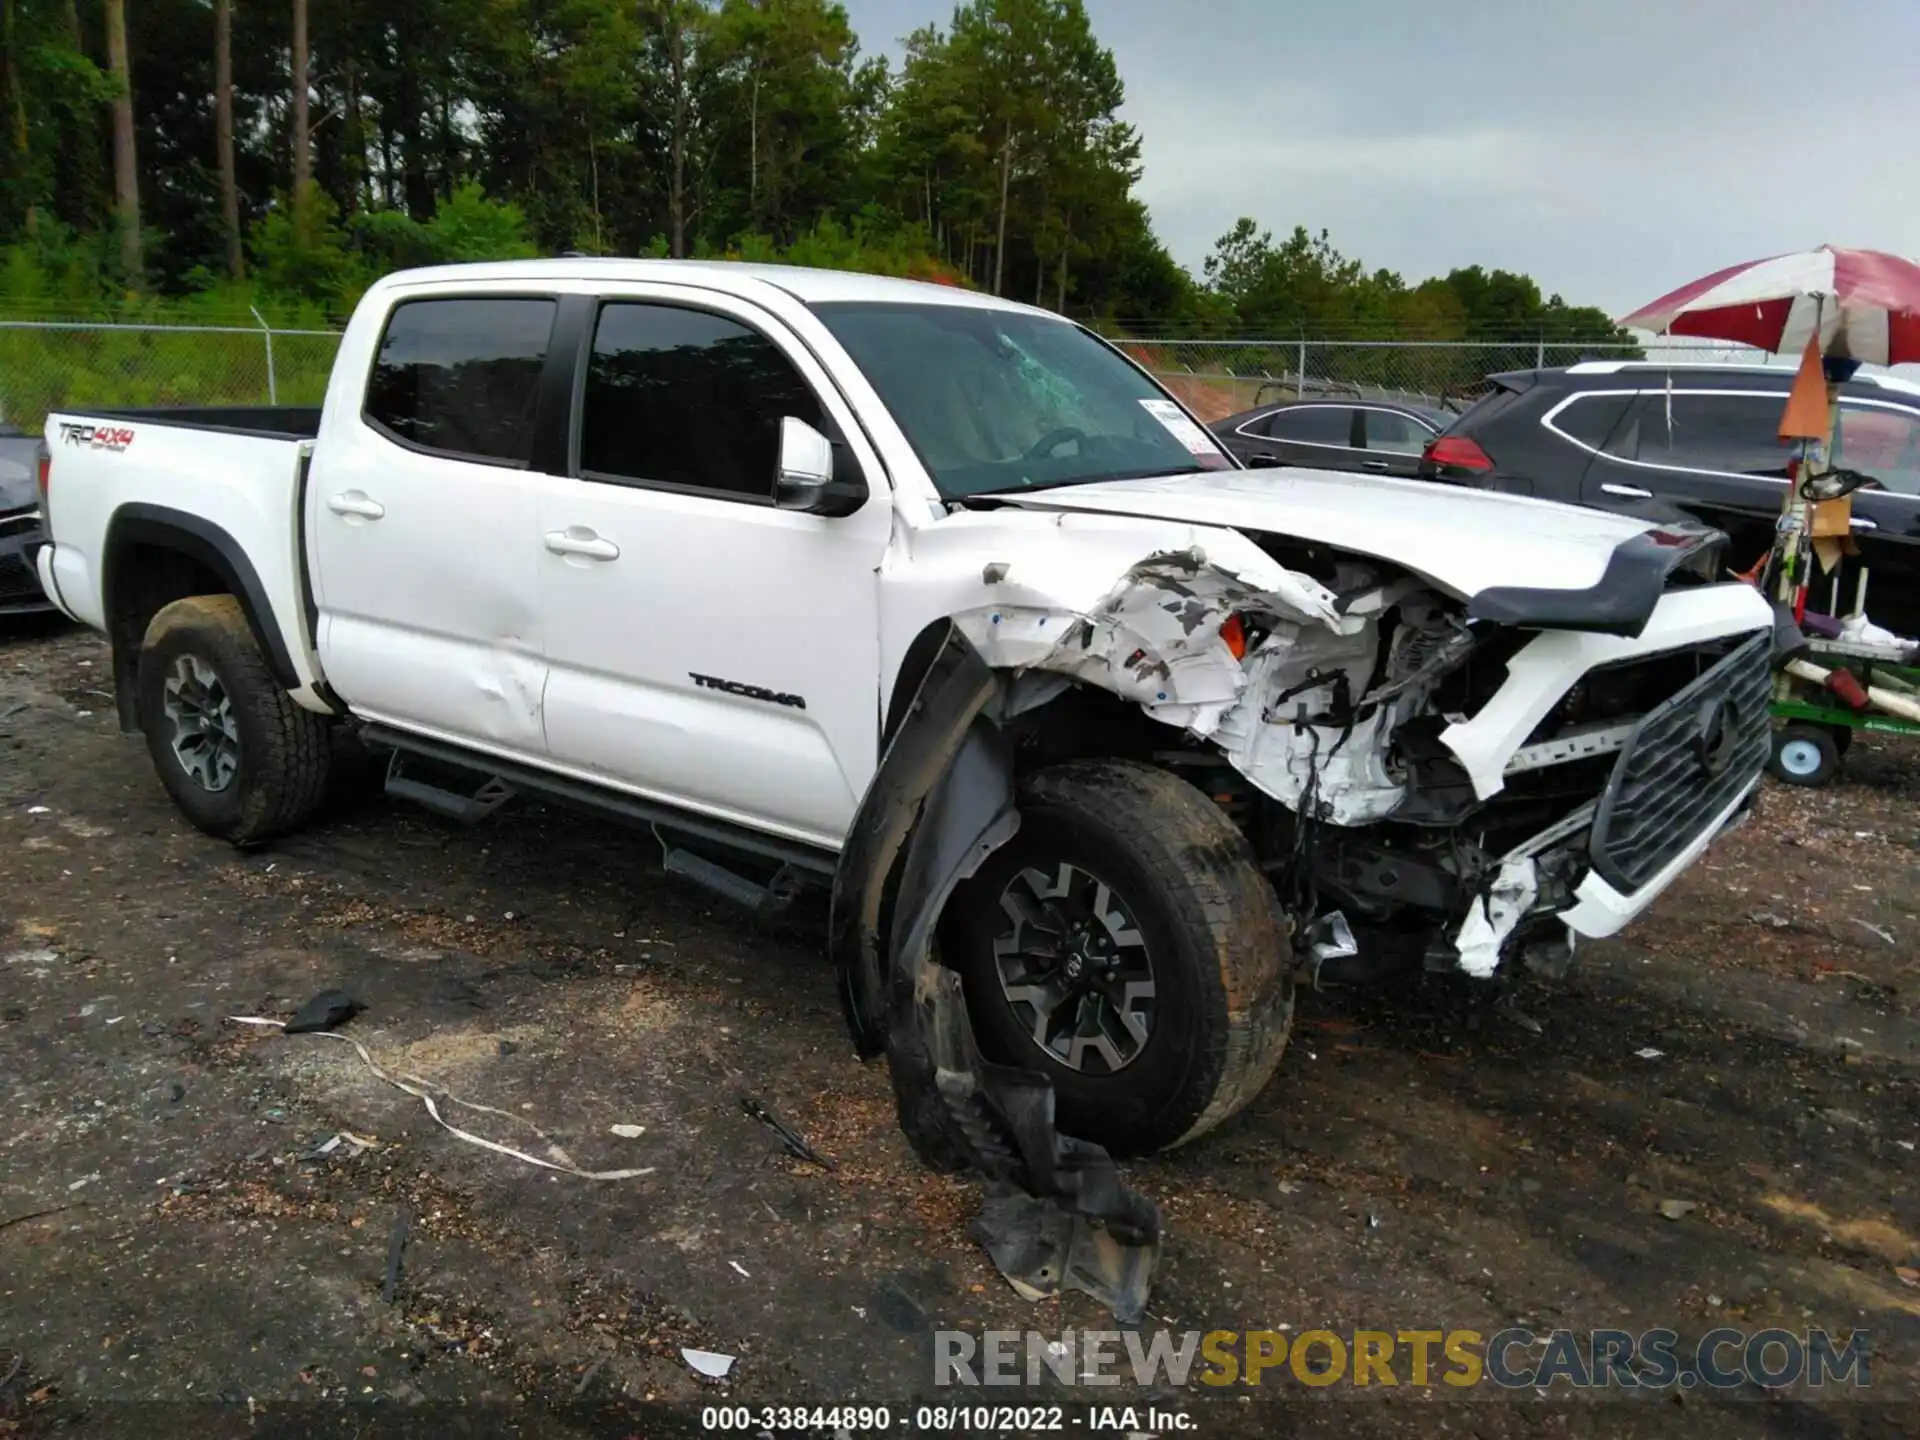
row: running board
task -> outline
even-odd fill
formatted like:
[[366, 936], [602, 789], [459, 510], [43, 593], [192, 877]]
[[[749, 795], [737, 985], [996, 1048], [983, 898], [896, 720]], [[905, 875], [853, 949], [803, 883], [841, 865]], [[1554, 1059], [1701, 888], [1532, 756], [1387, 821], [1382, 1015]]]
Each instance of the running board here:
[[[771, 903], [781, 909], [804, 882], [832, 882], [839, 858], [831, 851], [746, 829], [721, 820], [516, 762], [474, 753], [460, 747], [377, 724], [367, 724], [360, 733], [365, 745], [390, 751], [388, 792], [461, 820], [485, 815], [509, 797], [540, 800], [654, 831], [667, 852], [682, 850], [678, 841], [659, 836], [658, 826], [704, 848], [775, 863], [780, 869], [769, 886], [761, 887], [742, 876], [735, 879], [771, 897]], [[469, 777], [475, 789], [466, 794], [404, 772], [406, 758]], [[721, 893], [738, 900], [746, 893], [737, 887]]]
[[517, 794], [512, 788], [496, 776], [487, 776], [470, 795], [406, 774], [406, 754], [396, 749], [391, 755], [385, 781], [386, 793], [466, 824], [474, 824], [487, 817]]
[[802, 888], [802, 878], [792, 865], [783, 865], [768, 884], [763, 885], [707, 857], [686, 849], [676, 847], [655, 827], [664, 851], [662, 867], [668, 874], [683, 878], [734, 904], [766, 919], [781, 914], [789, 908]]

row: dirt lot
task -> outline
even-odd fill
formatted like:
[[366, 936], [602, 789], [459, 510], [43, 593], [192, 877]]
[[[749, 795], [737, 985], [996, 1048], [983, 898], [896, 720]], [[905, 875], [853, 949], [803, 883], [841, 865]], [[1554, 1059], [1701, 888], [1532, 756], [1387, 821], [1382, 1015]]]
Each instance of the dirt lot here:
[[[515, 810], [469, 830], [375, 800], [274, 848], [240, 855], [189, 830], [166, 804], [139, 742], [116, 734], [101, 642], [61, 626], [0, 635], [0, 1433], [665, 1435], [698, 1429], [702, 1402], [890, 1404], [897, 1421], [932, 1392], [932, 1330], [1112, 1324], [1081, 1296], [1033, 1307], [1014, 1297], [966, 1235], [975, 1187], [921, 1171], [895, 1128], [884, 1073], [853, 1061], [814, 928], [759, 926], [658, 875], [640, 838], [540, 809]], [[1170, 1219], [1153, 1316], [1175, 1329], [1604, 1327], [1870, 1329], [1873, 1387], [1803, 1402], [1748, 1389], [1725, 1403], [1673, 1390], [1620, 1399], [1285, 1384], [1145, 1397], [1192, 1416], [1192, 1434], [1909, 1434], [1920, 1326], [1920, 1155], [1919, 749], [1864, 741], [1831, 792], [1767, 791], [1760, 818], [1728, 839], [1625, 941], [1585, 948], [1571, 977], [1518, 995], [1539, 1031], [1438, 984], [1406, 997], [1308, 996], [1281, 1074], [1244, 1119], [1188, 1151], [1129, 1170]], [[239, 1027], [224, 1016], [282, 1016], [328, 985], [347, 985], [371, 1007], [349, 1029], [388, 1071], [421, 1075], [496, 1114], [449, 1108], [452, 1123], [543, 1156], [556, 1144], [584, 1169], [651, 1167], [632, 1180], [583, 1181], [457, 1141], [340, 1042]], [[758, 1095], [838, 1163], [831, 1172], [790, 1158], [739, 1103]], [[691, 1375], [682, 1345], [739, 1356], [724, 1387]], [[385, 1297], [395, 1223], [408, 1226], [401, 1271]], [[342, 1130], [372, 1143], [305, 1158]]]

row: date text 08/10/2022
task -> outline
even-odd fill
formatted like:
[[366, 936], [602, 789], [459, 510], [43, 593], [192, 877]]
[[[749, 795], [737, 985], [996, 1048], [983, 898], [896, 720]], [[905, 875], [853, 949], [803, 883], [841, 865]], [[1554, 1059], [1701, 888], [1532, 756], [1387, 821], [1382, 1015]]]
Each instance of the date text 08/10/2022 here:
[[1025, 1435], [1073, 1430], [1094, 1433], [1170, 1435], [1197, 1431], [1196, 1417], [1186, 1412], [1124, 1405], [1099, 1406], [958, 1404], [911, 1407], [897, 1411], [885, 1406], [708, 1406], [702, 1410], [701, 1421], [704, 1430], [754, 1435], [783, 1433], [877, 1435], [899, 1430], [915, 1433], [1007, 1433]]

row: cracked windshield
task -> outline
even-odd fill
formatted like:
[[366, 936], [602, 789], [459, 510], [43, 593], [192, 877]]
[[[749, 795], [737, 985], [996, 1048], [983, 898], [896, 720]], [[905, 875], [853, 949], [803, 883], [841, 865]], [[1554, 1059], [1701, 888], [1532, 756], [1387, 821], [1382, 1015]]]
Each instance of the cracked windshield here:
[[954, 498], [1120, 479], [1135, 479], [1233, 467], [1233, 463], [1198, 424], [1120, 355], [1076, 325], [1014, 311], [941, 304], [822, 303], [813, 307], [886, 402], [945, 497]]

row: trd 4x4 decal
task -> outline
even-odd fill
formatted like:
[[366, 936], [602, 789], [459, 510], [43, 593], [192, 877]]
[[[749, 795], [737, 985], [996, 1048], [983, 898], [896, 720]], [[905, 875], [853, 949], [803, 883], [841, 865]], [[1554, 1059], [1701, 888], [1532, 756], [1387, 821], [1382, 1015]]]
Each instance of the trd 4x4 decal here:
[[117, 452], [125, 451], [135, 439], [135, 431], [129, 428], [98, 426], [63, 421], [59, 428], [63, 444]]

